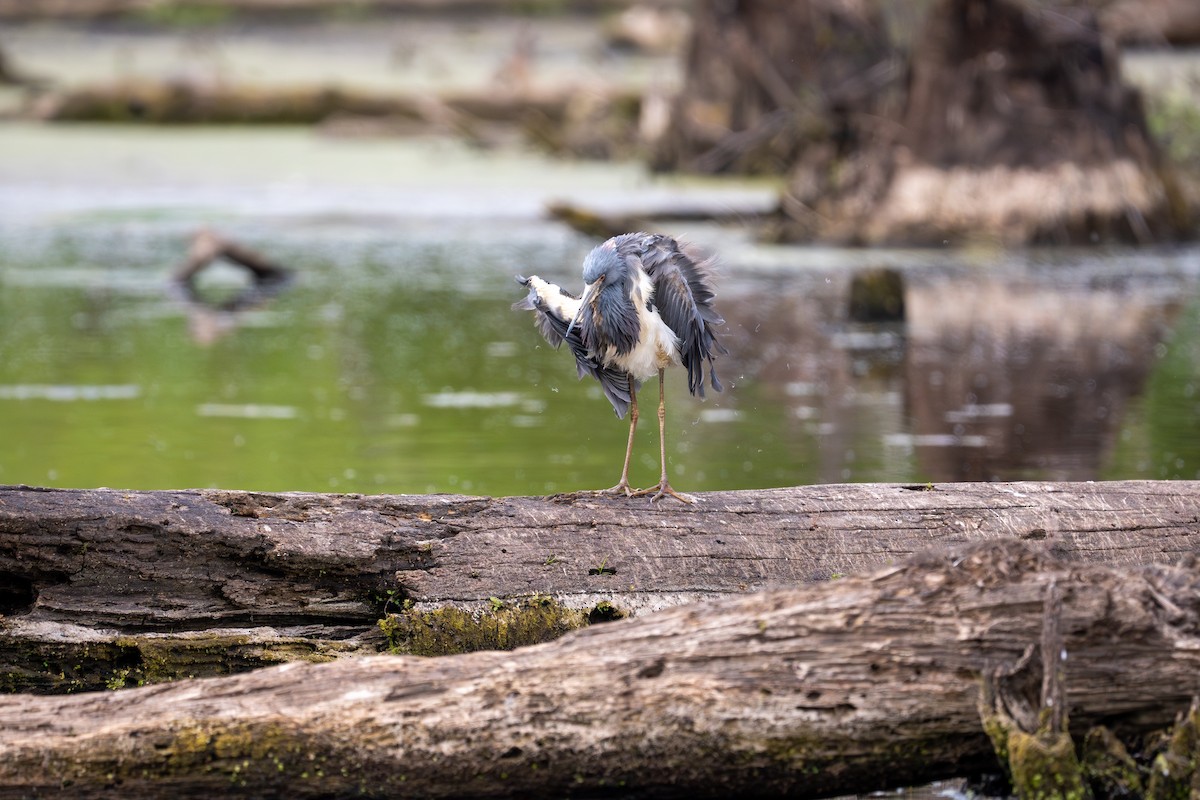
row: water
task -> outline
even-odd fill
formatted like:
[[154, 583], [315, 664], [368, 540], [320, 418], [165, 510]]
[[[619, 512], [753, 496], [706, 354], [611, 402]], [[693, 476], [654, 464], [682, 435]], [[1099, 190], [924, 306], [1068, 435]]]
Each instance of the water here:
[[[572, 167], [519, 153], [506, 159], [424, 142], [332, 143], [292, 131], [150, 133], [89, 127], [27, 131], [0, 129], [0, 137], [29, 157], [0, 161], [0, 483], [90, 487], [537, 494], [607, 486], [616, 482], [627, 432], [593, 382], [578, 382], [569, 356], [545, 346], [528, 315], [511, 312], [517, 272], [578, 284], [580, 259], [594, 242], [540, 217], [541, 202], [568, 195], [615, 203], [679, 196], [738, 207], [761, 200], [762, 188], [728, 190], [651, 180], [632, 167]], [[667, 449], [674, 483], [683, 490], [739, 489], [824, 482], [1200, 477], [1200, 304], [1197, 300], [1200, 251], [898, 252], [755, 246], [745, 230], [690, 224], [679, 229], [719, 249], [724, 261], [719, 296], [730, 355], [718, 363], [727, 391], [701, 401], [688, 396], [681, 373], [669, 375]], [[295, 270], [296, 282], [256, 308], [235, 314], [181, 298], [167, 278], [203, 223]], [[852, 323], [846, 313], [850, 275], [883, 265], [905, 273], [908, 317], [905, 323]], [[650, 485], [657, 477], [656, 427], [652, 408], [644, 414], [635, 453], [632, 481]], [[203, 294], [217, 304], [247, 285], [241, 271], [223, 264], [203, 273]], [[371, 172], [381, 156], [412, 168], [391, 182]], [[284, 189], [271, 180], [285, 167], [293, 172]], [[278, 152], [308, 153], [310, 160], [287, 161]]]
[[[148, 488], [211, 486], [246, 489], [381, 492], [549, 493], [614, 483], [626, 433], [593, 382], [577, 382], [569, 355], [548, 349], [525, 316], [507, 308], [522, 293], [510, 278], [518, 269], [570, 279], [590, 241], [537, 223], [488, 228], [472, 224], [376, 228], [289, 226], [233, 232], [299, 273], [298, 283], [257, 310], [232, 314], [179, 300], [165, 278], [188, 238], [178, 225], [149, 222], [91, 223], [46, 231], [43, 239], [10, 249], [0, 265], [0, 481], [54, 486]], [[729, 262], [721, 293], [731, 355], [720, 364], [728, 389], [701, 402], [688, 396], [677, 373], [668, 383], [668, 452], [677, 484], [692, 490], [749, 488], [831, 481], [943, 481], [955, 479], [1197, 477], [1200, 470], [1200, 304], [1148, 288], [1058, 290], [1034, 276], [1027, 291], [951, 276], [911, 279], [909, 324], [851, 324], [844, 319], [842, 275], [742, 270]], [[647, 413], [638, 443], [634, 482], [651, 483], [657, 470], [653, 413]], [[228, 267], [207, 278], [212, 296], [238, 291], [240, 274]], [[988, 307], [1021, 306], [1033, 319], [987, 318]]]

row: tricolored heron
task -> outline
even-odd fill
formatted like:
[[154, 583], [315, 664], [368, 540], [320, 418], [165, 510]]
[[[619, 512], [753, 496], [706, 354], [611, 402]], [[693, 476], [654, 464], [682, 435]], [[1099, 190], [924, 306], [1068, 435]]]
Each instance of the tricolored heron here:
[[[687, 368], [690, 393], [704, 397], [704, 362], [708, 361], [711, 386], [718, 391], [723, 390], [713, 367], [714, 356], [728, 352], [717, 340], [713, 328], [724, 323], [714, 308], [709, 263], [692, 249], [665, 235], [636, 232], [613, 237], [592, 250], [583, 262], [584, 293], [580, 298], [536, 276], [516, 277], [519, 283], [530, 288], [527, 297], [513, 305], [514, 310], [534, 310], [538, 329], [555, 349], [565, 341], [574, 356], [580, 378], [589, 375], [597, 379], [619, 418], [630, 412], [629, 436], [620, 481], [606, 492], [632, 496], [654, 493], [651, 502], [667, 495], [688, 503], [695, 499], [674, 490], [669, 483], [666, 463], [664, 374], [667, 367], [680, 364]], [[659, 378], [660, 480], [657, 486], [634, 491], [627, 478], [638, 417], [637, 388], [656, 373]]]

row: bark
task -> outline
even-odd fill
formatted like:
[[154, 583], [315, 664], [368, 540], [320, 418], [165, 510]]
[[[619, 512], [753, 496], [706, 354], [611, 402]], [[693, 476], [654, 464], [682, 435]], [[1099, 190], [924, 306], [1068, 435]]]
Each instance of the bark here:
[[694, 508], [585, 495], [530, 498], [273, 494], [215, 490], [137, 492], [0, 487], [0, 686], [21, 691], [66, 691], [225, 673], [291, 660], [327, 660], [388, 649], [426, 654], [512, 646], [554, 637], [590, 621], [630, 616], [711, 597], [831, 579], [895, 563], [926, 548], [1016, 536], [1072, 560], [1132, 564], [1170, 561], [1200, 548], [1200, 482], [1117, 482], [920, 485], [839, 485], [703, 494]]
[[539, 647], [439, 658], [375, 657], [318, 665], [289, 665], [233, 677], [66, 697], [16, 696], [0, 699], [0, 797], [205, 796], [233, 791], [258, 797], [336, 797], [352, 795], [426, 797], [610, 796], [632, 797], [816, 796], [873, 790], [995, 767], [994, 755], [978, 718], [982, 676], [1032, 663], [1050, 611], [1067, 660], [1061, 663], [1074, 731], [1102, 723], [1125, 738], [1169, 725], [1200, 690], [1200, 569], [1191, 565], [1123, 567], [1062, 561], [1030, 545], [1009, 540], [940, 551], [873, 574], [675, 608], [634, 620], [592, 627]]

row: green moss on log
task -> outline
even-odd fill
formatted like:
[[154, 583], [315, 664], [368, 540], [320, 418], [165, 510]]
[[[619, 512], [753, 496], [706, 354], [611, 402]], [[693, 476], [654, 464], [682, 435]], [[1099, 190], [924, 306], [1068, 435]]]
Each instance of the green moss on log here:
[[1146, 797], [1150, 800], [1189, 800], [1200, 796], [1200, 705], [1193, 704], [1188, 713], [1182, 716], [1166, 739], [1165, 745], [1154, 757], [1150, 766]]
[[126, 635], [98, 641], [72, 641], [6, 642], [5, 662], [0, 665], [0, 691], [47, 694], [122, 688], [192, 677], [206, 677], [232, 674], [291, 661], [326, 662], [358, 649], [356, 645], [338, 641], [315, 641], [306, 639], [257, 637], [248, 633], [191, 633], [177, 636], [157, 635]]
[[1090, 729], [1085, 738], [1081, 757], [1084, 777], [1097, 798], [1131, 798], [1144, 796], [1142, 776], [1135, 761], [1129, 754], [1124, 744], [1105, 727], [1097, 726]]
[[[304, 781], [318, 780], [332, 797], [365, 794], [367, 786], [362, 759], [348, 748], [334, 748], [283, 721], [247, 723], [225, 719], [190, 723], [171, 731], [156, 732], [131, 743], [129, 751], [121, 756], [105, 753], [64, 759], [51, 767], [66, 785], [120, 787], [130, 794], [139, 794], [150, 788], [156, 796], [178, 776], [186, 776], [199, 790], [214, 794], [231, 789], [275, 795], [279, 786], [302, 786]], [[389, 788], [393, 794], [403, 779], [376, 772], [369, 777], [371, 788]]]
[[1009, 762], [1014, 789], [1021, 800], [1090, 800], [1091, 794], [1084, 782], [1082, 772], [1071, 737], [1068, 732], [1057, 733], [1043, 729], [1030, 735], [1013, 727], [1009, 732], [1008, 741]]
[[67, 693], [108, 688], [111, 682], [119, 678], [122, 685], [140, 665], [140, 656], [135, 649], [110, 641], [91, 641], [75, 642], [65, 641], [27, 642], [12, 640], [4, 643], [4, 660], [0, 667], [0, 690], [11, 693], [21, 692], [38, 693]]
[[[571, 609], [550, 597], [536, 595], [507, 602], [494, 599], [484, 607], [471, 609], [449, 606], [430, 609], [419, 609], [410, 604], [399, 612], [389, 614], [380, 620], [379, 626], [387, 638], [390, 651], [394, 653], [430, 656], [437, 656], [484, 650], [509, 650], [517, 647], [549, 641], [592, 622], [618, 618], [625, 615], [609, 603], [603, 602], [588, 610]], [[600, 612], [596, 618], [589, 619], [599, 608]]]
[[1145, 798], [1149, 800], [1192, 800], [1200, 796], [1200, 705], [1193, 705], [1170, 730], [1152, 735], [1159, 742], [1145, 747], [1140, 759], [1133, 758], [1121, 741], [1106, 728], [1097, 725], [1088, 731], [1081, 754], [1078, 759], [1069, 733], [1052, 733], [1044, 726], [1035, 733], [1025, 733], [1004, 713], [982, 713], [982, 722], [1000, 762], [1010, 777], [1015, 794], [1022, 800], [1087, 800], [1091, 798]]
[[1010, 779], [1015, 793], [1021, 800], [1089, 800], [1092, 796], [1085, 782], [1072, 739], [1067, 731], [1055, 732], [1049, 722], [1049, 715], [1044, 709], [1040, 716], [1038, 729], [1033, 733], [1025, 732], [1016, 721], [995, 707], [991, 700], [980, 703], [981, 721], [999, 759]]

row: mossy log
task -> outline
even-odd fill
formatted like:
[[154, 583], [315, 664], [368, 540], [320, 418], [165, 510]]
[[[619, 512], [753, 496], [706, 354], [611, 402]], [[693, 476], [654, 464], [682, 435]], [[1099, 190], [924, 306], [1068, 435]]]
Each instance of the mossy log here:
[[632, 797], [822, 796], [879, 789], [996, 768], [995, 757], [976, 711], [982, 676], [1002, 665], [1017, 666], [1042, 636], [1046, 595], [1055, 586], [1072, 728], [1103, 724], [1124, 738], [1167, 728], [1200, 691], [1200, 570], [1195, 563], [1118, 567], [1058, 559], [1033, 543], [1005, 540], [948, 548], [869, 575], [694, 604], [575, 632], [535, 647], [443, 657], [379, 656], [321, 664], [289, 664], [242, 675], [83, 695], [0, 697], [0, 797], [205, 797], [232, 792], [258, 797], [436, 797], [609, 796]]
[[[189, 11], [208, 12], [204, 19], [232, 17], [240, 13], [263, 15], [271, 14], [294, 15], [298, 13], [327, 14], [345, 11], [344, 2], [340, 0], [0, 0], [0, 19], [27, 19], [50, 18], [83, 19], [125, 16], [172, 19], [173, 12], [186, 20]], [[443, 13], [490, 12], [541, 8], [542, 4], [511, 2], [504, 0], [361, 0], [355, 4], [357, 11]], [[574, 10], [583, 12], [622, 8], [631, 4], [631, 0], [557, 0], [544, 4], [546, 9], [557, 11]], [[678, 0], [660, 0], [659, 5], [672, 5]]]
[[[155, 81], [126, 81], [49, 90], [36, 99], [30, 108], [33, 116], [47, 121], [142, 122], [171, 124], [262, 123], [318, 123], [341, 115], [402, 120], [437, 129], [447, 129], [469, 135], [474, 123], [524, 123], [535, 113], [538, 119], [561, 124], [577, 91], [508, 91], [491, 87], [483, 90], [448, 92], [437, 96], [431, 93], [375, 93], [332, 86], [275, 87], [248, 85], [229, 86], [181, 80]], [[611, 102], [637, 103], [637, 94], [627, 90], [615, 90], [605, 95]]]
[[0, 486], [0, 686], [10, 691], [71, 691], [226, 673], [299, 659], [319, 662], [384, 650], [427, 655], [516, 646], [553, 638], [574, 627], [723, 595], [828, 580], [894, 563], [930, 547], [1017, 536], [1070, 559], [1126, 564], [1168, 562], [1200, 549], [1200, 482], [1115, 482], [1111, 483], [984, 483], [943, 485], [834, 485], [702, 494], [695, 507], [580, 494], [550, 497], [374, 496], [205, 490], [182, 491], [54, 490]]

